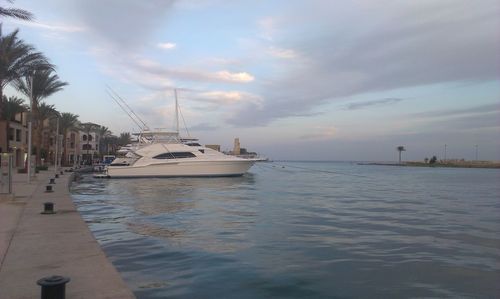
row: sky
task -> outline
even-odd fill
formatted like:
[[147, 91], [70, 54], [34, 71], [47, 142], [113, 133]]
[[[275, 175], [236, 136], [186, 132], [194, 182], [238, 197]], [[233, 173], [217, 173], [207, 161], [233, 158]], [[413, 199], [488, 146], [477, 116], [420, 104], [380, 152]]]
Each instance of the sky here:
[[[121, 132], [137, 132], [138, 128], [108, 94], [110, 86], [151, 128], [174, 128], [174, 87], [177, 91], [182, 118], [191, 136], [198, 137], [203, 144], [220, 144], [223, 149], [231, 149], [235, 136], [240, 138], [241, 146], [276, 160], [396, 161], [398, 156], [396, 146], [405, 145], [403, 159], [417, 161], [435, 155], [442, 160], [446, 144], [447, 158], [475, 159], [477, 145], [478, 159], [500, 161], [500, 2], [496, 0], [344, 1], [322, 0], [297, 1], [145, 0], [17, 0], [13, 3], [1, 0], [1, 5], [26, 9], [36, 16], [35, 22], [2, 19], [4, 34], [18, 28], [20, 37], [46, 55], [57, 67], [58, 76], [69, 84], [64, 90], [45, 100], [60, 111], [77, 114], [82, 122], [93, 122], [109, 127], [117, 136]], [[7, 88], [6, 95], [17, 94], [13, 88]]]

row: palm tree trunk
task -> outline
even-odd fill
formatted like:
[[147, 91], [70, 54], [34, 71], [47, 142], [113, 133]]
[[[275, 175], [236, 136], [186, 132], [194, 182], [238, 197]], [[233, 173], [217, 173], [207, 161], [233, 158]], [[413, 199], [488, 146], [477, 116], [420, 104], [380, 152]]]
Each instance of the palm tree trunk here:
[[9, 152], [10, 144], [9, 131], [10, 125], [10, 121], [9, 119], [5, 119], [6, 132], [5, 136], [6, 140], [5, 139], [6, 149], [2, 152]]
[[[9, 128], [8, 120], [6, 120], [5, 139], [5, 142], [4, 141], [4, 140], [0, 140], [0, 144], [6, 144], [7, 150], [9, 146], [8, 134]], [[0, 80], [0, 120], [2, 119], [3, 111], [3, 89], [1, 82], [2, 83]], [[3, 135], [5, 134], [0, 134]], [[1, 138], [4, 136], [0, 137]]]
[[31, 119], [34, 133], [32, 137], [34, 137], [33, 140], [33, 145], [34, 145], [36, 149], [36, 154], [35, 152], [36, 157], [35, 162], [36, 160], [36, 165], [41, 165], [41, 149], [42, 137], [43, 123], [39, 118], [39, 113], [38, 108], [36, 103], [32, 103], [32, 117]]
[[0, 81], [0, 119], [3, 114], [3, 83], [4, 82]]
[[65, 128], [63, 131], [63, 139], [62, 143], [63, 147], [62, 150], [62, 154], [61, 165], [66, 165], [66, 159], [67, 153], [66, 155], [67, 148], [66, 150], [67, 144], [66, 139], [67, 131]]

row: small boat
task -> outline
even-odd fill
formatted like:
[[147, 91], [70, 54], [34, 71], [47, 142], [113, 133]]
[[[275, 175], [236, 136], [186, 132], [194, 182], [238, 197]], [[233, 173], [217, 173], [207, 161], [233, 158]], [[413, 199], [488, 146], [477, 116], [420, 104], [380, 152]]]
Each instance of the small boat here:
[[126, 156], [121, 158], [116, 158], [107, 168], [106, 174], [111, 178], [142, 177], [197, 177], [242, 176], [256, 161], [252, 159], [245, 159], [234, 156], [227, 155], [212, 149], [202, 146], [197, 143], [186, 143], [182, 142], [178, 132], [145, 131], [141, 133], [142, 137], [146, 138], [152, 142], [133, 147], [131, 147]]

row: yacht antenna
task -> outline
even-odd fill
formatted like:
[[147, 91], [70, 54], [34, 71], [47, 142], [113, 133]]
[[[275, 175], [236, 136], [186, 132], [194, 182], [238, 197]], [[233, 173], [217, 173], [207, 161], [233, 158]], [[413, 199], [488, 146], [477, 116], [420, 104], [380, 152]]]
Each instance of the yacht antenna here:
[[175, 108], [176, 124], [176, 132], [179, 133], [179, 117], [178, 102], [177, 93], [177, 89], [174, 89], [175, 99]]
[[[133, 121], [138, 125], [141, 130], [149, 130], [149, 126], [141, 119], [125, 101], [125, 100], [118, 95], [109, 85], [105, 86], [110, 90], [106, 92], [112, 97], [112, 98]], [[138, 124], [139, 121], [142, 125], [142, 126]], [[128, 111], [124, 108], [128, 108]], [[135, 116], [135, 119], [131, 116]], [[121, 105], [120, 103], [121, 100]]]
[[108, 94], [129, 117], [137, 127], [141, 130], [143, 130], [143, 128], [138, 122], [123, 106], [107, 89], [106, 91]]

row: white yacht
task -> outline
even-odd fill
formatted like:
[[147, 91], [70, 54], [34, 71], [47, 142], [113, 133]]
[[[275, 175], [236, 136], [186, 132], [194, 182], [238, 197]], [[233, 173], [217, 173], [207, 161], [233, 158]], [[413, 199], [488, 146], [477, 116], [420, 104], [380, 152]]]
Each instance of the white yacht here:
[[141, 137], [146, 137], [151, 142], [131, 147], [125, 158], [117, 158], [107, 167], [107, 175], [112, 178], [139, 177], [182, 177], [219, 176], [242, 176], [255, 162], [255, 160], [241, 158], [224, 154], [215, 150], [202, 146], [197, 143], [182, 143], [177, 132], [143, 132]]

